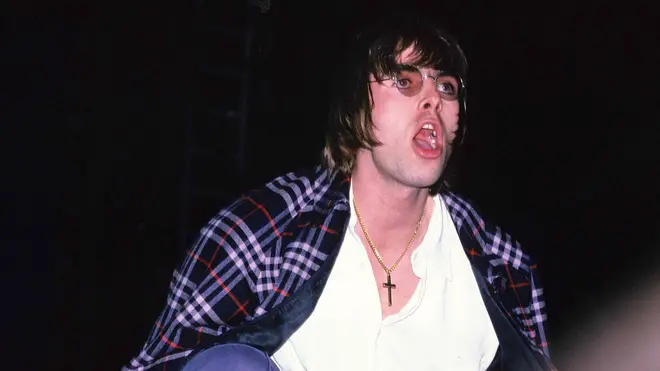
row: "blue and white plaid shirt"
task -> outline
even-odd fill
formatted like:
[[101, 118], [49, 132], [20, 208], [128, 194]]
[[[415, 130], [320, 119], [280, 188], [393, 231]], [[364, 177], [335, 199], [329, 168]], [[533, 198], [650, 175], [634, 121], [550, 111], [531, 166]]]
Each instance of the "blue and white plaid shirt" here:
[[[260, 189], [248, 193], [220, 212], [202, 229], [196, 242], [187, 253], [183, 263], [174, 271], [166, 304], [141, 352], [122, 370], [180, 369], [184, 360], [193, 350], [205, 347], [233, 329], [266, 314], [295, 293], [312, 277], [340, 245], [350, 216], [348, 194], [351, 180], [344, 175], [317, 166], [305, 172], [291, 173], [273, 180]], [[484, 221], [469, 203], [452, 193], [442, 193], [472, 265], [494, 286], [505, 284], [509, 288], [498, 295], [501, 308], [528, 340], [531, 347], [544, 355], [548, 355], [544, 322], [546, 318], [543, 290], [539, 284], [535, 264], [521, 249], [519, 244], [497, 227]]]

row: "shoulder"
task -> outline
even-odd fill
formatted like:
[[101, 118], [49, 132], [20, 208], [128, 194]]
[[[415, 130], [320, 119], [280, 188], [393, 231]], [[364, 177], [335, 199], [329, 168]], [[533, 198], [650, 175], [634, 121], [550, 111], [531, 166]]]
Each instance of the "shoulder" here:
[[483, 218], [476, 205], [468, 199], [455, 193], [447, 192], [441, 195], [444, 201], [460, 235], [463, 237], [468, 237], [475, 240], [486, 256], [496, 256], [500, 258], [500, 261], [493, 262], [494, 265], [500, 265], [505, 264], [509, 265], [515, 269], [527, 272], [533, 267], [534, 263], [531, 257], [522, 248], [520, 242], [492, 221]]
[[304, 213], [308, 214], [320, 213], [337, 199], [336, 185], [340, 180], [340, 175], [319, 166], [285, 174], [269, 181], [260, 187], [246, 192], [212, 217], [200, 231], [197, 243], [206, 241], [221, 245], [227, 250], [240, 249], [246, 245], [258, 246], [262, 249], [266, 248], [282, 236], [292, 222]]
[[[231, 282], [230, 299], [223, 301], [221, 305], [216, 305], [216, 310], [235, 309], [234, 300], [250, 302], [244, 309], [241, 303], [242, 315], [232, 315], [232, 313], [216, 313], [216, 317], [231, 316], [232, 320], [223, 320], [224, 323], [236, 324], [244, 317], [249, 318], [280, 279], [282, 244], [291, 239], [291, 231], [298, 223], [299, 216], [311, 208], [315, 211], [315, 204], [324, 199], [325, 190], [332, 174], [318, 168], [312, 168], [286, 174], [271, 180], [261, 187], [247, 192], [212, 217], [200, 231], [196, 240], [190, 249], [186, 250], [186, 257], [178, 275], [184, 277], [184, 281], [194, 283], [194, 289], [198, 289], [197, 285], [210, 285], [213, 289], [217, 289], [216, 280], [222, 288], [226, 282]], [[258, 295], [260, 300], [253, 300], [254, 295]]]
[[210, 224], [222, 220], [231, 219], [252, 228], [267, 225], [279, 225], [295, 218], [302, 210], [327, 197], [328, 190], [336, 175], [318, 166], [288, 173], [270, 180], [260, 187], [246, 192], [226, 207], [218, 212], [216, 216], [211, 220]]

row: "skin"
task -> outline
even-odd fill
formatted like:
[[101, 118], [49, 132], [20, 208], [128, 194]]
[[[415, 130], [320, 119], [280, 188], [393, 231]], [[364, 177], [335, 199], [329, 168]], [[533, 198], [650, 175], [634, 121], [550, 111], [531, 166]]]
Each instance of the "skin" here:
[[[436, 90], [432, 79], [424, 79], [422, 90], [416, 96], [406, 97], [398, 91], [391, 80], [371, 83], [373, 98], [371, 115], [375, 128], [374, 135], [381, 145], [371, 149], [361, 149], [357, 154], [352, 176], [352, 185], [356, 203], [373, 241], [387, 266], [391, 266], [405, 249], [425, 206], [427, 210], [415, 242], [393, 274], [392, 279], [396, 286], [393, 308], [387, 305], [387, 290], [380, 286], [384, 276], [383, 270], [375, 258], [359, 226], [356, 230], [369, 254], [381, 297], [383, 316], [398, 311], [410, 298], [418, 281], [412, 272], [409, 255], [424, 237], [432, 211], [433, 204], [428, 190], [442, 175], [451, 152], [450, 144], [454, 138], [458, 124], [459, 102], [443, 100]], [[415, 148], [413, 140], [423, 123], [433, 121], [437, 126], [437, 140], [441, 149], [439, 156], [432, 158], [421, 157]], [[398, 64], [413, 64], [415, 57], [413, 48], [407, 48], [397, 60]], [[434, 74], [438, 72], [427, 68], [421, 68], [422, 72]]]

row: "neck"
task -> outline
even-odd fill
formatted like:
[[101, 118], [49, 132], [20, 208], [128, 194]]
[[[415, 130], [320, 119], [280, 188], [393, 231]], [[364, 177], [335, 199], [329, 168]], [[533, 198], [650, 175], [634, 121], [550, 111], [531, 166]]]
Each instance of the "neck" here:
[[410, 187], [385, 179], [376, 172], [369, 172], [356, 167], [351, 177], [354, 198], [362, 218], [369, 227], [370, 231], [377, 233], [381, 231], [395, 231], [400, 230], [408, 232], [413, 230], [421, 217], [425, 205], [428, 200], [429, 192], [428, 188], [420, 188]]

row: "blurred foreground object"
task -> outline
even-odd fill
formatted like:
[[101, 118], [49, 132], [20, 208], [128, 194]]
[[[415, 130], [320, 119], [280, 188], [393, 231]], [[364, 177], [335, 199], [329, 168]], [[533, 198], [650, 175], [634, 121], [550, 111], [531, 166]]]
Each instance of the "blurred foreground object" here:
[[640, 283], [631, 285], [627, 293], [615, 299], [614, 304], [589, 324], [584, 334], [574, 339], [574, 343], [565, 354], [560, 355], [565, 361], [561, 363], [570, 366], [565, 370], [596, 371], [660, 371], [660, 270], [656, 270], [642, 279]]

